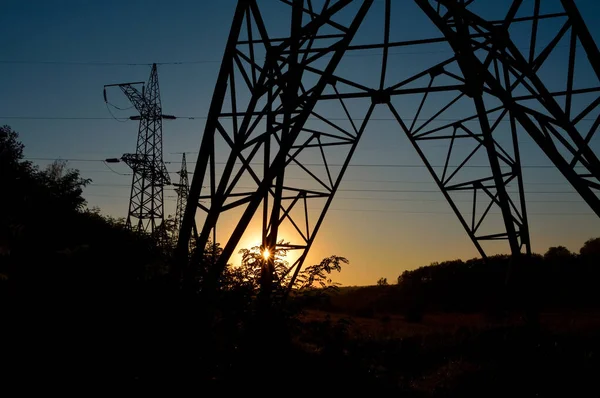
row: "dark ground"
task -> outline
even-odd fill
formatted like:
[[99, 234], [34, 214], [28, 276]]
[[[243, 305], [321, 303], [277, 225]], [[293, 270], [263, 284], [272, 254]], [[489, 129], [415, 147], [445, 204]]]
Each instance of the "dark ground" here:
[[102, 392], [164, 393], [171, 395], [195, 393], [208, 394], [250, 393], [265, 396], [319, 394], [372, 394], [391, 393], [409, 397], [451, 397], [560, 396], [599, 397], [600, 389], [596, 381], [600, 371], [600, 312], [581, 313], [561, 312], [540, 314], [539, 322], [527, 322], [518, 313], [499, 320], [482, 314], [426, 314], [420, 322], [408, 322], [400, 315], [376, 314], [370, 317], [351, 317], [344, 314], [309, 310], [299, 317], [287, 316], [275, 317], [267, 328], [252, 315], [229, 317], [218, 313], [214, 322], [208, 325], [206, 314], [194, 300], [142, 290], [125, 295], [116, 291], [98, 298], [91, 292], [81, 292], [77, 300], [70, 294], [61, 298], [39, 295], [37, 300], [12, 303], [17, 311], [5, 313], [3, 347], [3, 385], [14, 384], [19, 390], [47, 393], [51, 391]]

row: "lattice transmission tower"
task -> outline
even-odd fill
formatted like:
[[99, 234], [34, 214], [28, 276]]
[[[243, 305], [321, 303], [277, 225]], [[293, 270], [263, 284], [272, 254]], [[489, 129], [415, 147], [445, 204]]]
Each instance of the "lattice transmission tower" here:
[[139, 112], [139, 116], [131, 116], [130, 120], [139, 120], [139, 125], [136, 149], [135, 153], [126, 153], [120, 159], [132, 169], [133, 173], [128, 214], [125, 222], [128, 227], [141, 232], [155, 233], [164, 221], [164, 204], [163, 187], [170, 184], [170, 178], [163, 159], [162, 119], [174, 119], [174, 116], [162, 115], [162, 110], [158, 80], [157, 66], [153, 63], [148, 83], [136, 82], [104, 85], [104, 98], [107, 105], [111, 105], [107, 98], [106, 87], [119, 87], [135, 108]]
[[[300, 0], [270, 1], [240, 0], [237, 4], [209, 112], [192, 181], [178, 247], [180, 269], [186, 265], [187, 241], [198, 209], [205, 219], [198, 238], [199, 253], [221, 220], [236, 221], [223, 241], [223, 252], [212, 273], [217, 277], [252, 223], [259, 223], [263, 247], [271, 253], [280, 248], [299, 251], [298, 258], [287, 271], [295, 278], [308, 254], [361, 138], [382, 128], [374, 122], [384, 120], [399, 133], [406, 136], [482, 257], [486, 257], [485, 245], [504, 240], [513, 256], [531, 252], [520, 141], [528, 136], [547, 158], [549, 166], [557, 168], [596, 215], [600, 216], [600, 162], [590, 143], [600, 123], [600, 53], [573, 0], [517, 1], [449, 0], [378, 1], [368, 0]], [[273, 276], [272, 259], [264, 264], [263, 272]], [[287, 244], [279, 245], [283, 230]]]
[[[177, 201], [175, 217], [175, 229], [177, 232], [182, 224], [185, 211], [187, 204], [189, 193], [189, 183], [187, 165], [186, 160], [186, 156], [185, 151], [182, 155], [181, 169], [178, 173], [179, 177], [179, 182], [173, 184], [175, 187], [175, 191], [177, 195]], [[192, 226], [193, 232], [193, 237], [197, 239], [197, 233], [195, 221]]]

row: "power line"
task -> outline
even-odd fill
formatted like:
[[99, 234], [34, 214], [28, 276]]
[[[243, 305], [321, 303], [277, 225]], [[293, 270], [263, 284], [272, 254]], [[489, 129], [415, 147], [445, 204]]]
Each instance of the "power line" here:
[[[441, 190], [405, 190], [383, 189], [338, 189], [338, 191], [343, 192], [366, 192], [389, 193], [441, 193]], [[525, 193], [544, 194], [578, 194], [574, 191], [528, 191]], [[464, 190], [459, 191], [453, 191], [453, 193], [465, 193], [472, 194], [471, 190]], [[505, 191], [508, 193], [520, 193], [517, 191]]]
[[93, 186], [102, 187], [129, 187], [132, 185], [128, 184], [116, 184], [108, 183], [110, 184], [100, 183], [91, 183], [86, 186], [87, 187]]
[[[153, 66], [152, 62], [147, 63], [131, 62], [132, 63], [124, 62], [113, 62], [91, 61], [60, 61], [38, 60], [0, 60], [0, 64], [19, 65], [55, 65], [78, 66]], [[156, 65], [179, 65], [192, 64], [215, 63], [220, 63], [222, 60], [197, 60], [195, 61], [179, 61], [157, 62]]]
[[[447, 200], [435, 199], [416, 199], [394, 198], [385, 198], [363, 197], [352, 197], [336, 196], [334, 200], [346, 200], [373, 201], [396, 202], [432, 202], [447, 203]], [[528, 200], [527, 203], [586, 203], [582, 200]], [[117, 187], [121, 188], [131, 187], [127, 184], [99, 184], [91, 183], [87, 187], [95, 186], [102, 187]], [[472, 203], [472, 200], [453, 200], [454, 202], [461, 203]], [[170, 187], [164, 187], [164, 189], [175, 189]], [[484, 202], [488, 202], [485, 200], [481, 200], [477, 203]], [[429, 192], [440, 192], [438, 191], [426, 191]], [[416, 192], [421, 194], [421, 191]]]
[[[344, 177], [343, 182], [356, 182], [375, 183], [398, 184], [419, 184], [434, 185], [437, 184], [433, 181], [417, 181], [395, 180], [378, 180], [356, 179], [345, 179]], [[563, 185], [568, 185], [568, 182], [524, 182], [525, 185], [554, 185], [558, 186]], [[314, 179], [309, 178], [293, 177], [289, 177], [285, 176], [286, 180], [292, 180], [313, 181]], [[129, 186], [131, 185], [125, 184], [105, 184], [105, 186]], [[92, 170], [79, 170], [85, 172], [89, 172]], [[104, 172], [104, 170], [97, 170], [97, 172]], [[513, 181], [507, 185], [514, 185]]]
[[[186, 65], [209, 64], [217, 64], [222, 62], [221, 58], [213, 60], [187, 60], [143, 63], [141, 62], [116, 62], [94, 61], [64, 61], [42, 60], [0, 60], [0, 64], [13, 65], [54, 65], [77, 66], [144, 66], [148, 67], [154, 64], [161, 66], [166, 65]], [[449, 48], [444, 50], [412, 51], [389, 51], [387, 56], [402, 55], [412, 55], [449, 54], [456, 53]], [[350, 49], [344, 55], [344, 57], [381, 57], [382, 55], [379, 51], [375, 52], [366, 52], [371, 50], [357, 49]], [[531, 46], [519, 46], [518, 50], [529, 50]], [[556, 48], [564, 48], [569, 45], [562, 44], [554, 47]], [[255, 61], [265, 61], [265, 58], [256, 58]], [[543, 49], [545, 46], [537, 46], [538, 49]], [[328, 58], [332, 55], [328, 55], [321, 58]], [[578, 44], [576, 48], [582, 48]], [[377, 49], [382, 51], [382, 48]], [[356, 52], [364, 51], [360, 53]]]
[[[364, 212], [387, 213], [412, 214], [420, 214], [443, 215], [450, 215], [455, 216], [455, 213], [449, 212], [442, 212], [420, 211], [414, 211], [392, 210], [370, 209], [350, 209], [336, 208], [332, 208], [328, 210], [351, 212]], [[528, 212], [528, 215], [541, 216], [589, 216], [589, 213], [534, 213]], [[495, 212], [491, 212], [487, 214], [500, 215], [503, 213]]]
[[[432, 181], [414, 181], [392, 180], [373, 180], [351, 179], [344, 179], [343, 182], [361, 182], [384, 183], [413, 184], [424, 184], [435, 185], [436, 183]], [[554, 185], [558, 186], [565, 185], [569, 186], [569, 182], [524, 182], [524, 185], [528, 186], [531, 185]], [[108, 170], [79, 170], [80, 172], [85, 173], [113, 173]], [[304, 178], [286, 177], [286, 179], [293, 180], [299, 180], [312, 181], [315, 179], [308, 178]], [[125, 176], [130, 176], [131, 174], [117, 173]], [[168, 172], [175, 174], [178, 172]], [[509, 185], [514, 183], [511, 182]], [[192, 174], [191, 172], [188, 174]]]
[[[422, 168], [427, 167], [423, 164], [349, 164], [348, 167], [371, 167], [375, 168], [379, 167], [384, 168]], [[106, 162], [102, 159], [93, 159], [71, 158], [59, 158], [37, 157], [25, 157], [26, 160], [51, 161], [60, 160], [78, 162]], [[553, 169], [556, 167], [552, 165], [521, 165], [520, 168], [532, 168]], [[490, 168], [486, 165], [463, 165], [462, 168]], [[303, 163], [304, 166], [324, 166], [324, 164], [314, 163]], [[342, 164], [338, 164], [328, 163], [328, 166], [332, 167], [342, 167]], [[164, 163], [176, 164], [181, 163], [180, 161], [170, 161]], [[435, 168], [440, 167], [444, 167], [444, 165], [431, 165]], [[227, 162], [215, 162], [215, 164], [223, 165]], [[451, 168], [458, 167], [457, 165], [447, 165]], [[188, 162], [192, 164], [196, 162]]]
[[[390, 193], [439, 193], [439, 190], [420, 190], [398, 189], [347, 189], [339, 189], [339, 191], [352, 192], [367, 192]], [[70, 158], [32, 158], [24, 158], [30, 160], [41, 160], [48, 161], [61, 160], [79, 162], [94, 162], [99, 161], [106, 165], [113, 173], [124, 176], [132, 174], [119, 173], [112, 169], [104, 160], [98, 159]], [[424, 164], [419, 165], [384, 164], [362, 164], [354, 165], [350, 164], [349, 167], [381, 167], [404, 168], [421, 168], [426, 167]], [[576, 192], [570, 191], [532, 191], [528, 190], [526, 194], [573, 194]], [[551, 169], [556, 167], [549, 165], [522, 165], [521, 168], [530, 168]], [[468, 166], [466, 165], [462, 167], [479, 168], [488, 168], [488, 166], [482, 165], [474, 165]], [[470, 190], [454, 191], [456, 193], [470, 193]], [[239, 189], [255, 189], [255, 187], [235, 187]], [[561, 185], [558, 183], [546, 184], [549, 185]], [[342, 166], [340, 165], [330, 164], [329, 166]], [[224, 164], [224, 162], [216, 162], [216, 164]], [[519, 193], [510, 190], [509, 193]], [[543, 182], [537, 185], [545, 185]], [[431, 166], [434, 167], [444, 167], [442, 166]], [[311, 164], [314, 165], [323, 166], [318, 164]], [[457, 166], [448, 166], [452, 168]]]
[[29, 160], [53, 161], [62, 161], [83, 162], [104, 162], [104, 160], [102, 159], [76, 158], [63, 158], [59, 157], [59, 158], [37, 157], [24, 157], [24, 159]]
[[130, 176], [133, 174], [129, 173], [120, 173], [108, 170], [87, 170], [83, 169], [85, 170], [79, 170], [79, 172], [84, 173], [111, 173], [120, 175], [125, 176]]
[[61, 116], [57, 117], [49, 116], [0, 116], [0, 119], [29, 120], [113, 120], [113, 117], [75, 117]]
[[[359, 192], [382, 193], [442, 193], [438, 190], [429, 190], [407, 189], [338, 189], [339, 192]], [[527, 194], [575, 194], [578, 192], [570, 191], [526, 191]], [[233, 189], [242, 189], [249, 190], [256, 189], [256, 187], [244, 187], [240, 186]], [[470, 194], [473, 193], [469, 190], [465, 190], [463, 191], [454, 191], [454, 193], [466, 193]], [[122, 186], [124, 187], [127, 185], [121, 184], [104, 184], [104, 186]], [[516, 191], [506, 191], [509, 193], [519, 193]], [[102, 184], [96, 184], [99, 186], [103, 186]]]
[[[131, 184], [123, 184], [103, 183], [91, 183], [86, 186], [87, 187], [105, 187], [126, 188], [131, 188]], [[175, 190], [173, 189], [176, 189], [170, 186], [163, 186], [163, 189]]]
[[[93, 194], [86, 193], [86, 194], [82, 196], [86, 197], [90, 196], [95, 197], [103, 197], [112, 198], [125, 199], [129, 199], [129, 197], [127, 196], [118, 195], [104, 194]], [[176, 196], [174, 195], [165, 195], [164, 198], [175, 199], [176, 199]]]
[[[421, 184], [436, 185], [435, 181], [418, 181], [396, 180], [381, 180], [359, 179], [348, 179], [344, 178], [343, 181], [346, 182], [355, 182], [376, 183], [399, 184]], [[568, 185], [568, 182], [524, 182], [525, 185]], [[309, 178], [301, 178], [287, 177], [286, 175], [286, 179], [295, 180], [301, 180], [312, 181], [315, 179]], [[509, 185], [514, 183], [512, 181]]]
[[[113, 119], [118, 122], [122, 123], [126, 123], [129, 119], [130, 118], [120, 118], [116, 117], [112, 110], [111, 110], [108, 102], [106, 102], [106, 107], [112, 119]], [[118, 107], [117, 109], [119, 109]]]
[[[16, 116], [0, 116], [0, 119], [13, 120], [88, 120], [114, 120], [116, 117], [109, 117], [93, 116], [89, 117], [85, 116], [40, 116], [20, 115]], [[446, 122], [465, 122], [478, 123], [478, 119], [463, 120], [467, 118], [436, 118], [431, 121]], [[206, 120], [208, 116], [179, 116], [173, 115], [173, 118], [177, 119], [198, 120]], [[397, 121], [397, 119], [392, 117], [384, 118], [378, 118], [370, 117], [369, 121]], [[334, 121], [348, 121], [348, 117], [329, 117], [325, 120]], [[595, 121], [597, 118], [582, 118], [581, 121]], [[138, 121], [128, 118], [124, 118], [117, 120], [121, 121]], [[426, 121], [431, 120], [428, 118], [417, 118], [416, 121]], [[323, 120], [314, 116], [312, 117], [308, 117], [309, 120]], [[412, 120], [411, 117], [404, 116], [402, 119], [407, 120]], [[509, 122], [508, 118], [504, 118], [499, 122]], [[359, 121], [365, 118], [352, 118], [352, 120]], [[497, 119], [489, 119], [490, 122], [497, 122]], [[188, 153], [198, 153], [196, 152], [185, 152]]]
[[106, 161], [102, 161], [102, 162], [109, 170], [110, 171], [115, 174], [123, 176], [129, 176], [134, 175], [131, 173], [122, 173], [118, 172], [111, 168], [107, 162]]
[[[114, 62], [60, 61], [42, 61], [6, 60], [0, 60], [0, 64], [19, 65], [54, 65], [77, 66], [152, 66], [153, 63], [136, 63]], [[156, 65], [164, 66], [165, 65], [187, 65], [210, 64], [217, 64], [222, 62], [222, 60], [193, 60], [191, 61], [178, 61], [156, 62]], [[450, 50], [439, 50], [435, 51], [431, 50], [430, 51], [388, 52], [388, 56], [399, 55], [418, 55], [422, 54], [426, 55], [435, 54], [453, 54], [454, 52]], [[367, 57], [372, 56], [381, 58], [381, 54], [377, 52], [371, 53], [361, 53], [349, 52], [354, 50], [350, 50], [343, 57]], [[265, 61], [265, 58], [256, 58], [255, 61]], [[326, 55], [321, 58], [330, 58], [332, 55]]]
[[[338, 189], [337, 192], [365, 192], [388, 193], [441, 193], [441, 190], [434, 190], [396, 189]], [[526, 191], [526, 193], [539, 194], [579, 194], [575, 191]], [[451, 193], [461, 193], [472, 194], [472, 188], [461, 190], [455, 190]], [[258, 187], [250, 187], [240, 186], [234, 188], [239, 189], [255, 190]], [[520, 193], [517, 191], [505, 191], [508, 193]], [[285, 186], [283, 189], [286, 190]]]
[[[358, 197], [342, 197], [337, 197], [333, 200], [363, 200], [372, 201], [395, 202], [430, 202], [447, 203], [447, 200], [437, 199], [416, 199], [394, 198], [388, 198]], [[578, 203], [583, 204], [586, 203], [582, 200], [527, 200], [528, 203]], [[473, 200], [453, 200], [453, 202], [464, 203], [473, 203]]]
[[[451, 212], [417, 211], [395, 210], [369, 209], [358, 209], [336, 208], [331, 208], [328, 210], [335, 211], [369, 213], [384, 213], [407, 214], [441, 215], [456, 215]], [[588, 216], [591, 214], [587, 213], [545, 212], [529, 212], [528, 215], [539, 216]], [[85, 196], [121, 198], [128, 199], [126, 196], [121, 196], [105, 194], [90, 194]], [[171, 200], [175, 200], [177, 196], [169, 195], [165, 195], [165, 198]], [[501, 215], [501, 213], [491, 212], [487, 214]], [[309, 210], [321, 210], [319, 209], [309, 208]]]

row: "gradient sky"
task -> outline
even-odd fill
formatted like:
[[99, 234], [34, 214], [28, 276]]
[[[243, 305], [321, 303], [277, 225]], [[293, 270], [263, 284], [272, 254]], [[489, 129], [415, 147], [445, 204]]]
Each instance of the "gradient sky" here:
[[[206, 1], [176, 0], [103, 1], [65, 0], [45, 1], [3, 0], [0, 4], [0, 122], [9, 125], [19, 132], [27, 156], [43, 167], [52, 158], [72, 159], [68, 166], [78, 169], [94, 183], [83, 192], [90, 206], [99, 206], [105, 214], [126, 216], [130, 179], [126, 165], [114, 165], [114, 174], [98, 160], [134, 151], [138, 122], [113, 120], [104, 103], [102, 89], [104, 84], [147, 80], [150, 62], [169, 63], [158, 67], [164, 113], [180, 116], [177, 120], [164, 122], [164, 149], [166, 165], [172, 173], [178, 171], [181, 151], [197, 151], [235, 5], [235, 0]], [[438, 261], [477, 257], [477, 252], [425, 168], [356, 167], [350, 168], [309, 256], [308, 264], [334, 253], [347, 257], [351, 264], [335, 279], [346, 285], [372, 284], [383, 276], [393, 281], [402, 271]], [[523, 171], [530, 202], [528, 207], [533, 250], [542, 253], [550, 246], [563, 245], [576, 252], [589, 237], [600, 236], [600, 222], [556, 170], [528, 168]], [[354, 165], [377, 164], [419, 164], [418, 157], [394, 122], [378, 121], [371, 124], [353, 159]], [[432, 36], [431, 26], [423, 23], [413, 4], [400, 9], [404, 23], [392, 26], [393, 34], [404, 39]], [[593, 0], [577, 2], [595, 38], [600, 38], [600, 2]], [[551, 165], [547, 159], [525, 135], [521, 141], [524, 165]], [[399, 68], [421, 68], [427, 54], [396, 55]], [[360, 60], [361, 68], [339, 71], [348, 76], [365, 74], [368, 57]], [[166, 193], [166, 214], [175, 212], [175, 193], [169, 189]], [[117, 90], [109, 93], [112, 103], [128, 108], [128, 102]], [[352, 192], [353, 189], [387, 189], [426, 192]], [[367, 21], [374, 38], [381, 28], [377, 21]], [[29, 117], [90, 118], [85, 120], [33, 119]], [[504, 244], [493, 248], [490, 252], [506, 252], [509, 248]], [[113, 111], [117, 117], [129, 117], [131, 111]], [[244, 239], [243, 246], [256, 243], [251, 236]], [[393, 6], [411, 3], [407, 0], [394, 0]], [[540, 194], [535, 191], [558, 191], [566, 193]], [[192, 167], [196, 156], [190, 153], [188, 160]], [[597, 137], [592, 145], [598, 154]], [[377, 0], [375, 7], [383, 7], [383, 2]], [[403, 114], [411, 114], [409, 105]]]

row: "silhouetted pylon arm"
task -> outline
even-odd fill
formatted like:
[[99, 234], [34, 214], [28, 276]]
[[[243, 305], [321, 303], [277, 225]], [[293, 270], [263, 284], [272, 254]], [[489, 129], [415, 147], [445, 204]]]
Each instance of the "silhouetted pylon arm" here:
[[[228, 84], [228, 78], [233, 69], [233, 56], [245, 14], [249, 8], [251, 1], [238, 1], [220, 69], [208, 114], [202, 141], [196, 163], [183, 219], [181, 225], [172, 272], [173, 276], [177, 279], [181, 278], [188, 263], [188, 243], [190, 238], [204, 178], [210, 158], [214, 156], [214, 136], [217, 127], [219, 114], [222, 108]], [[196, 251], [201, 255], [205, 249], [198, 238]]]
[[[474, 68], [473, 75], [482, 77], [494, 96], [498, 97], [506, 108], [524, 128], [543, 151], [587, 203], [594, 212], [600, 217], [600, 199], [592, 189], [593, 185], [575, 171], [544, 132], [540, 130], [530, 118], [530, 111], [522, 105], [518, 104], [510, 93], [498, 82], [487, 68], [475, 57], [471, 57], [469, 67]], [[442, 18], [426, 0], [414, 0], [416, 2], [446, 37], [453, 48], [460, 51], [461, 47], [460, 43], [461, 39], [445, 22]], [[593, 159], [590, 164], [594, 178], [600, 179], [600, 173], [595, 173], [598, 160], [587, 144], [580, 141], [581, 137], [573, 130], [572, 126], [566, 125], [565, 129], [572, 136], [576, 136], [574, 140], [576, 144], [582, 144], [583, 153]], [[484, 20], [465, 9], [457, 7], [453, 2], [446, 0], [440, 0], [441, 3], [447, 4], [448, 8], [454, 13], [454, 19], [466, 15], [489, 29], [496, 29]], [[550, 111], [554, 111], [560, 115], [561, 111], [555, 101], [540, 81], [529, 71], [522, 71], [523, 74], [528, 73], [540, 91], [545, 101], [544, 105], [548, 106]], [[517, 58], [517, 65], [523, 67], [524, 59], [520, 55], [514, 44], [507, 40], [504, 44], [504, 48], [508, 47], [512, 50], [511, 54]]]
[[335, 49], [331, 58], [323, 74], [309, 95], [297, 100], [303, 104], [301, 112], [295, 117], [295, 121], [293, 127], [290, 131], [288, 136], [283, 138], [281, 147], [275, 159], [269, 168], [268, 177], [265, 178], [257, 189], [256, 193], [252, 198], [236, 227], [230, 239], [224, 248], [222, 254], [214, 268], [214, 272], [213, 279], [221, 274], [234, 250], [261, 202], [264, 195], [269, 188], [276, 177], [280, 169], [285, 168], [285, 163], [291, 147], [295, 141], [309, 116], [316, 102], [333, 74], [362, 21], [374, 0], [365, 0], [358, 11], [345, 35], [340, 41]]
[[[363, 18], [372, 1], [325, 1], [321, 8], [304, 0], [276, 1], [289, 23], [263, 20], [263, 2], [239, 0], [212, 99], [180, 231], [174, 275], [179, 279], [188, 260], [188, 246], [197, 209], [203, 219], [194, 255], [201, 256], [211, 236], [225, 245], [221, 256], [207, 279], [216, 281], [244, 236], [274, 254], [280, 249], [300, 254], [283, 274], [295, 276], [299, 272], [369, 120], [380, 108], [392, 113], [393, 126], [406, 135], [482, 257], [486, 258], [484, 244], [489, 247], [500, 241], [507, 242], [513, 255], [531, 251], [525, 193], [519, 141], [527, 133], [599, 216], [600, 163], [590, 142], [600, 123], [597, 115], [600, 68], [598, 50], [572, 0], [563, 0], [545, 9], [547, 2], [514, 0], [498, 6], [497, 16], [480, 15], [486, 4], [460, 0], [418, 0], [404, 2], [385, 0], [385, 7], [371, 7], [375, 13]], [[410, 6], [433, 22], [435, 33], [429, 37], [408, 40], [394, 27]], [[412, 64], [413, 57], [388, 57], [391, 48], [413, 48], [433, 44], [450, 48], [451, 56], [423, 61], [423, 67]], [[365, 26], [351, 44], [357, 26], [380, 21], [383, 39], [373, 42], [373, 33]], [[273, 278], [273, 262], [270, 258], [263, 269], [264, 291]], [[552, 75], [551, 59], [565, 59], [566, 73]], [[579, 49], [583, 48], [595, 73], [586, 73], [587, 62]], [[216, 237], [217, 224], [234, 229]], [[261, 222], [260, 244], [255, 230]], [[373, 57], [374, 51], [382, 52], [380, 61]], [[524, 53], [516, 46], [529, 45]], [[565, 12], [555, 10], [562, 2]], [[568, 50], [554, 50], [559, 44]]]

